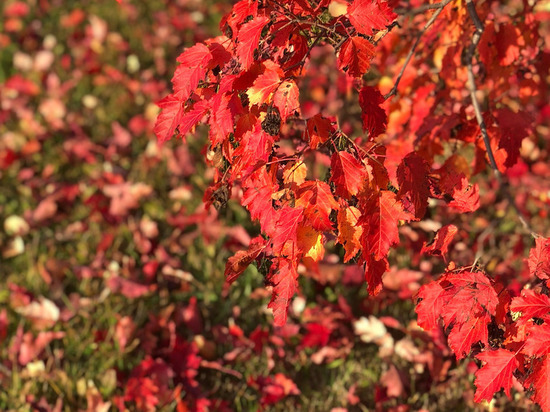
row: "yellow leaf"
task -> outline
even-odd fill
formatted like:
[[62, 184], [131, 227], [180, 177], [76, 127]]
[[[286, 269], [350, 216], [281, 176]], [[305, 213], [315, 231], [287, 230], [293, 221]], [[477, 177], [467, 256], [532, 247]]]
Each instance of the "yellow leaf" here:
[[308, 257], [317, 262], [323, 258], [324, 254], [323, 238], [322, 234], [314, 229], [310, 226], [304, 225], [300, 225], [297, 230], [297, 240], [298, 246], [304, 253], [304, 257]]
[[296, 185], [300, 185], [305, 182], [307, 174], [307, 167], [304, 162], [300, 161], [299, 162], [292, 164], [287, 165], [283, 173], [284, 183], [287, 184], [295, 183]]

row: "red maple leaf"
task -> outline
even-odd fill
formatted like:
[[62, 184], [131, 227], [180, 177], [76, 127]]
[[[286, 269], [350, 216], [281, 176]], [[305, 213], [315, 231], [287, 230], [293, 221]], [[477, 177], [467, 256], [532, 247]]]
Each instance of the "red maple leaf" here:
[[513, 298], [510, 308], [511, 312], [517, 312], [521, 313], [521, 317], [517, 321], [518, 325], [525, 324], [531, 319], [537, 317], [542, 317], [550, 312], [550, 298], [547, 296], [525, 288], [522, 292], [522, 296]]
[[244, 271], [260, 254], [266, 247], [266, 241], [260, 236], [259, 236], [251, 240], [249, 247], [246, 251], [239, 251], [227, 261], [225, 271], [226, 282], [231, 283], [235, 281]]
[[240, 203], [248, 209], [253, 219], [259, 220], [262, 230], [266, 233], [273, 233], [275, 230], [275, 211], [272, 202], [272, 194], [278, 191], [278, 186], [273, 182], [272, 178], [268, 174], [264, 166], [250, 176], [244, 183], [245, 192]]
[[383, 285], [382, 280], [383, 275], [389, 268], [389, 264], [386, 258], [380, 259], [376, 259], [372, 256], [369, 256], [365, 263], [365, 280], [367, 283], [367, 289], [370, 295], [376, 296], [381, 290]]
[[420, 327], [427, 331], [431, 331], [439, 326], [439, 321], [443, 308], [445, 302], [443, 298], [447, 291], [441, 286], [439, 282], [435, 281], [427, 284], [421, 287], [416, 296], [417, 300], [419, 300], [416, 306], [415, 310], [417, 314], [417, 322]]
[[266, 67], [265, 71], [257, 77], [252, 86], [246, 92], [249, 98], [249, 104], [251, 105], [269, 103], [269, 98], [274, 91], [278, 88], [281, 82], [281, 79], [278, 71]]
[[321, 231], [328, 231], [332, 230], [332, 223], [329, 216], [333, 210], [339, 210], [339, 205], [333, 197], [329, 184], [316, 180], [314, 181], [307, 181], [301, 184], [296, 192], [296, 205], [304, 208], [304, 216], [311, 224], [314, 229]]
[[449, 337], [449, 345], [459, 360], [470, 352], [471, 346], [479, 341], [488, 346], [488, 326], [491, 321], [491, 316], [494, 316], [499, 302], [498, 295], [489, 279], [481, 272], [462, 271], [446, 273], [438, 280], [422, 287], [417, 294], [417, 298], [421, 299], [417, 305], [418, 324], [429, 331], [439, 326], [438, 320], [442, 318], [445, 328], [452, 328]]
[[208, 125], [209, 124], [210, 128], [209, 133], [210, 140], [212, 147], [222, 145], [229, 134], [234, 132], [235, 123], [230, 107], [231, 101], [234, 96], [233, 84], [236, 79], [236, 75], [229, 75], [222, 79], [219, 86], [218, 92], [209, 99], [211, 111]]
[[260, 161], [266, 162], [268, 161], [271, 149], [274, 143], [274, 137], [264, 131], [260, 121], [257, 121], [252, 130], [245, 132], [239, 140], [239, 145], [233, 154], [233, 174], [237, 176], [244, 171], [248, 171], [256, 165]]
[[521, 52], [521, 47], [525, 45], [525, 41], [519, 28], [512, 24], [501, 22], [488, 22], [486, 29], [485, 27], [484, 35], [479, 44], [480, 57], [485, 65], [496, 69], [503, 66], [508, 66], [514, 64], [520, 58]]
[[[160, 142], [164, 142], [172, 137], [175, 131], [179, 126], [184, 116], [184, 110], [187, 100], [196, 89], [200, 80], [204, 78], [206, 74], [208, 65], [212, 58], [209, 48], [205, 45], [200, 43], [182, 52], [177, 60], [180, 64], [177, 68], [172, 79], [174, 93], [161, 100], [158, 104], [162, 110], [156, 122], [154, 129], [155, 134]], [[197, 122], [195, 121], [187, 131]], [[188, 122], [185, 126], [189, 126]]]
[[271, 186], [255, 186], [247, 189], [244, 194], [242, 200], [242, 205], [248, 208], [252, 218], [260, 221], [261, 226], [264, 231], [269, 231], [269, 227], [273, 217], [274, 211], [271, 203], [272, 201], [272, 194], [273, 192]]
[[183, 52], [176, 60], [181, 64], [177, 67], [172, 80], [174, 94], [183, 101], [187, 100], [196, 89], [200, 80], [204, 79], [209, 64], [212, 58], [209, 48], [205, 44], [199, 43]]
[[258, 46], [261, 33], [266, 24], [269, 22], [269, 18], [264, 16], [259, 16], [245, 24], [240, 28], [237, 39], [238, 41], [236, 52], [243, 69], [248, 70], [254, 61], [254, 51]]
[[338, 68], [343, 71], [347, 71], [350, 76], [357, 77], [362, 77], [367, 72], [370, 67], [370, 63], [374, 55], [374, 47], [370, 41], [362, 37], [354, 36], [347, 39], [343, 44], [338, 55]]
[[447, 174], [444, 179], [440, 182], [440, 189], [445, 193], [451, 196], [453, 198], [448, 203], [449, 206], [458, 211], [463, 213], [472, 212], [478, 209], [480, 205], [479, 188], [476, 184], [472, 185], [471, 186], [464, 174]]
[[455, 354], [458, 360], [469, 354], [472, 346], [480, 342], [487, 345], [488, 341], [488, 327], [491, 322], [491, 317], [486, 314], [479, 314], [478, 316], [474, 316], [470, 321], [455, 325], [451, 330], [448, 337], [448, 342], [449, 346]]
[[433, 241], [428, 244], [425, 242], [422, 248], [421, 253], [425, 253], [431, 255], [437, 255], [442, 256], [446, 260], [445, 256], [448, 252], [449, 245], [456, 234], [459, 228], [451, 224], [443, 227], [438, 231]]
[[410, 198], [414, 207], [414, 214], [417, 219], [424, 217], [428, 204], [428, 198], [430, 194], [430, 185], [428, 177], [430, 170], [428, 163], [420, 156], [415, 152], [411, 152], [403, 159], [397, 170], [397, 177], [400, 188], [398, 194], [399, 200], [405, 196]]
[[223, 145], [227, 136], [234, 131], [234, 123], [230, 108], [228, 107], [229, 99], [223, 99], [217, 107], [211, 111], [209, 122], [210, 129], [209, 132], [209, 137], [213, 148], [219, 145]]
[[545, 412], [550, 411], [550, 359], [547, 352], [543, 358], [537, 359], [533, 362], [530, 375], [525, 379], [524, 386], [525, 388], [534, 390], [533, 399], [541, 408]]
[[189, 110], [182, 114], [178, 127], [178, 133], [183, 137], [194, 128], [207, 113], [208, 113], [209, 109], [210, 102], [206, 100], [201, 100], [194, 104]]
[[479, 402], [483, 400], [490, 401], [496, 392], [503, 388], [506, 394], [510, 397], [510, 391], [513, 381], [513, 373], [519, 365], [519, 363], [516, 357], [516, 353], [505, 349], [496, 349], [498, 350], [482, 352], [475, 357], [485, 363], [475, 374], [476, 378], [475, 382], [476, 388], [474, 401]]
[[[207, 44], [211, 54], [212, 58], [209, 63], [208, 68], [213, 69], [217, 67], [217, 66], [222, 67], [231, 60], [232, 55], [230, 51], [226, 47], [228, 43], [222, 44], [215, 39], [209, 39], [204, 42]], [[229, 75], [225, 79], [233, 77]], [[220, 90], [223, 90], [223, 87], [220, 87]], [[224, 80], [222, 78], [222, 83]]]
[[299, 94], [299, 90], [297, 84], [292, 80], [287, 80], [282, 83], [275, 92], [273, 96], [273, 105], [278, 108], [282, 123], [285, 122], [288, 117], [292, 115], [299, 115], [300, 111]]
[[238, 33], [238, 28], [242, 25], [243, 21], [250, 16], [256, 16], [258, 12], [258, 2], [254, 1], [246, 0], [239, 0], [233, 7], [230, 13], [225, 16], [220, 23], [220, 27], [223, 29], [224, 25], [227, 24], [231, 28], [233, 33]]
[[465, 271], [457, 273], [447, 273], [438, 280], [446, 291], [445, 297], [447, 301], [444, 306], [444, 309], [441, 315], [447, 328], [455, 323], [463, 323], [472, 321], [474, 317], [484, 316], [485, 314], [494, 315], [496, 312], [496, 307], [498, 303], [498, 296], [489, 278], [483, 272], [473, 272]]
[[411, 216], [403, 210], [401, 203], [396, 199], [396, 195], [390, 191], [383, 190], [377, 193], [373, 193], [367, 202], [361, 218], [359, 222], [363, 227], [362, 241], [363, 247], [363, 254], [368, 262], [371, 256], [377, 261], [385, 259], [391, 246], [399, 243], [399, 235], [398, 228], [399, 220], [410, 220]]
[[521, 352], [529, 356], [542, 357], [546, 355], [549, 349], [550, 345], [550, 325], [546, 322], [540, 325], [535, 323], [531, 323], [527, 325], [527, 337], [524, 345]]
[[517, 163], [522, 140], [531, 133], [533, 119], [528, 114], [524, 112], [517, 113], [507, 108], [503, 108], [496, 110], [495, 115], [501, 134], [499, 142], [499, 148], [503, 148], [507, 154], [505, 165], [506, 167], [510, 167]]
[[285, 206], [277, 211], [278, 219], [275, 227], [275, 231], [272, 238], [273, 246], [273, 250], [275, 254], [285, 256], [294, 257], [298, 254], [297, 245], [297, 232], [298, 224], [303, 220], [304, 214], [303, 209], [299, 208], [294, 208], [289, 206]]
[[333, 131], [332, 124], [331, 120], [322, 116], [319, 112], [318, 114], [307, 120], [307, 126], [306, 130], [311, 149], [316, 149], [319, 145], [325, 143], [329, 138]]
[[530, 250], [528, 263], [530, 272], [531, 275], [537, 277], [541, 279], [550, 279], [550, 239], [540, 237], [535, 240], [535, 247]]
[[384, 102], [384, 98], [378, 89], [368, 86], [364, 86], [359, 92], [359, 102], [362, 112], [363, 130], [369, 132], [369, 138], [373, 139], [385, 131], [387, 123], [387, 116], [385, 110], [380, 106]]
[[363, 164], [351, 154], [345, 151], [342, 151], [333, 153], [331, 160], [332, 175], [330, 179], [335, 185], [335, 192], [337, 195], [348, 199], [352, 196], [356, 195], [362, 187], [366, 176], [366, 170]]
[[388, 2], [377, 0], [354, 0], [351, 5], [348, 6], [348, 16], [350, 21], [359, 33], [369, 36], [373, 34], [375, 30], [383, 30], [396, 19], [397, 15], [392, 10]]
[[273, 286], [272, 297], [268, 305], [273, 311], [274, 319], [275, 326], [285, 326], [287, 318], [287, 309], [292, 298], [297, 290], [297, 282], [298, 274], [296, 268], [297, 261], [283, 258], [277, 258], [274, 262], [268, 275], [266, 281]]
[[154, 132], [159, 142], [163, 142], [169, 140], [173, 136], [175, 131], [182, 119], [184, 111], [184, 103], [174, 95], [170, 94], [157, 103], [162, 110], [157, 119], [154, 128]]

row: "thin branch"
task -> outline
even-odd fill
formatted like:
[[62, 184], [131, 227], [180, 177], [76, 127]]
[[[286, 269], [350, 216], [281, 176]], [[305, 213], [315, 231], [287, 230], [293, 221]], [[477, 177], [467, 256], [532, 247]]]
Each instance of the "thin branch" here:
[[446, 5], [454, 0], [445, 0], [441, 2], [429, 6], [435, 6], [427, 9], [435, 9], [436, 11], [428, 21], [425, 25], [423, 29], [419, 32], [413, 45], [407, 56], [404, 64], [399, 74], [393, 87], [389, 93], [385, 97], [384, 95], [385, 100], [392, 96], [397, 94], [397, 89], [406, 68], [412, 58], [419, 43], [422, 37], [430, 26], [433, 24]]
[[333, 46], [336, 51], [338, 51], [343, 44], [350, 38], [348, 37], [343, 37], [338, 43]]
[[475, 31], [472, 37], [471, 43], [465, 55], [465, 63], [467, 68], [468, 80], [467, 86], [469, 91], [476, 118], [479, 125], [489, 160], [490, 165], [501, 188], [506, 198], [514, 209], [524, 229], [530, 233], [535, 238], [541, 236], [533, 231], [522, 212], [517, 205], [513, 196], [510, 191], [509, 181], [504, 177], [499, 170], [491, 147], [486, 125], [481, 112], [480, 105], [477, 99], [477, 89], [473, 69], [473, 60], [476, 50], [484, 31], [484, 26], [478, 15], [474, 4], [472, 0], [466, 0], [466, 7], [470, 17], [475, 27]]
[[[397, 21], [394, 21], [394, 22], [387, 26], [386, 25], [387, 28], [385, 32], [378, 37], [375, 36], [374, 45], [377, 46], [380, 41], [387, 35], [396, 27], [401, 27]], [[380, 32], [376, 34], [378, 35]]]
[[484, 31], [484, 27], [476, 11], [475, 6], [471, 0], [466, 0], [466, 6], [469, 14], [474, 24], [476, 29], [472, 37], [472, 40], [465, 57], [468, 75], [468, 86], [477, 121], [480, 127], [484, 142], [488, 155], [490, 164], [498, 179], [500, 180], [501, 174], [496, 163], [493, 152], [490, 145], [490, 140], [487, 131], [486, 125], [482, 116], [480, 106], [476, 96], [477, 90], [473, 70], [473, 58], [482, 35]]
[[422, 6], [413, 9], [399, 8], [394, 10], [396, 14], [401, 15], [416, 15], [421, 14], [429, 10], [434, 10], [439, 9], [445, 6], [446, 5], [442, 5], [443, 1], [439, 3], [431, 4], [426, 4]]

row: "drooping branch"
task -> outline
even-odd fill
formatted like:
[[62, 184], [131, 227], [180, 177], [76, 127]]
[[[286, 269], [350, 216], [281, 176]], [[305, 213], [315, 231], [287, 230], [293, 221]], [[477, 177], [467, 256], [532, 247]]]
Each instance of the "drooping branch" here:
[[471, 98], [476, 118], [479, 125], [489, 160], [490, 165], [500, 186], [503, 190], [505, 196], [516, 212], [517, 216], [525, 230], [529, 232], [535, 238], [541, 236], [533, 231], [519, 207], [509, 189], [509, 182], [504, 177], [499, 170], [491, 147], [486, 125], [482, 115], [480, 105], [476, 95], [477, 91], [473, 69], [473, 60], [475, 53], [484, 31], [484, 26], [477, 13], [473, 0], [466, 0], [466, 8], [475, 28], [470, 45], [465, 54], [464, 60], [467, 70], [468, 80], [467, 85]]
[[477, 121], [480, 127], [485, 146], [486, 146], [490, 164], [496, 175], [499, 180], [501, 179], [501, 174], [497, 166], [491, 146], [487, 130], [476, 95], [477, 90], [473, 70], [473, 58], [484, 31], [484, 27], [476, 11], [475, 6], [471, 0], [466, 0], [466, 6], [471, 19], [475, 26], [475, 31], [472, 37], [472, 41], [466, 53], [465, 58], [468, 76], [468, 82], [467, 86], [469, 90]]
[[401, 70], [398, 75], [395, 83], [393, 87], [388, 94], [384, 95], [385, 101], [392, 96], [397, 94], [397, 89], [403, 75], [408, 65], [411, 60], [422, 37], [428, 29], [435, 21], [446, 5], [447, 5], [453, 0], [445, 0], [441, 2], [431, 5], [423, 11], [428, 10], [436, 10], [435, 12], [422, 29], [417, 35], [415, 42], [409, 52], [407, 56], [404, 64]]

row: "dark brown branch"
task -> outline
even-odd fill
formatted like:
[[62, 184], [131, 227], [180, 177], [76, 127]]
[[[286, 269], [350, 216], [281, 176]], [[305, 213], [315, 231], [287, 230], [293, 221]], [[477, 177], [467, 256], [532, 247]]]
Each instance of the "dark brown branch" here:
[[453, 0], [446, 0], [429, 6], [426, 10], [437, 10], [428, 21], [423, 28], [417, 35], [415, 42], [412, 47], [407, 56], [404, 64], [399, 74], [393, 87], [389, 93], [384, 96], [386, 100], [390, 97], [397, 94], [397, 89], [406, 68], [412, 58], [419, 43], [422, 37], [430, 26], [433, 24], [446, 5], [447, 5]]
[[473, 60], [475, 53], [484, 31], [484, 26], [478, 15], [474, 4], [472, 0], [466, 0], [466, 7], [469, 15], [475, 27], [475, 31], [472, 37], [471, 43], [465, 55], [465, 64], [467, 68], [468, 80], [467, 86], [469, 91], [476, 118], [479, 125], [489, 160], [490, 165], [505, 196], [516, 212], [517, 216], [525, 230], [529, 232], [535, 238], [541, 236], [532, 230], [526, 219], [516, 203], [514, 198], [509, 189], [509, 183], [499, 171], [490, 143], [486, 125], [481, 112], [480, 105], [477, 99], [477, 89], [473, 69]]

